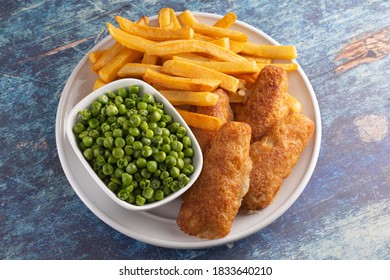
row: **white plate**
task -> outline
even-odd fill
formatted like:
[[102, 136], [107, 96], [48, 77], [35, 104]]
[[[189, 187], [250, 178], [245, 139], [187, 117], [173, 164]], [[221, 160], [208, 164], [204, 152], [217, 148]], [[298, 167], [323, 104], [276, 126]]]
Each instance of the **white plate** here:
[[[165, 206], [149, 212], [136, 212], [127, 210], [121, 207], [109, 198], [97, 185], [82, 165], [72, 148], [66, 136], [65, 127], [65, 120], [72, 108], [86, 95], [91, 92], [97, 76], [91, 72], [87, 55], [85, 55], [75, 68], [68, 80], [62, 93], [58, 107], [56, 121], [56, 139], [58, 152], [61, 163], [68, 180], [79, 197], [92, 212], [103, 221], [120, 232], [132, 238], [158, 246], [172, 248], [200, 248], [217, 246], [233, 242], [248, 236], [262, 229], [277, 219], [295, 202], [306, 186], [314, 170], [319, 154], [321, 138], [321, 124], [320, 113], [316, 97], [310, 83], [303, 70], [299, 67], [298, 71], [289, 73], [289, 93], [298, 99], [303, 104], [303, 113], [316, 122], [316, 132], [290, 175], [285, 181], [273, 203], [267, 208], [253, 215], [245, 215], [239, 214], [234, 221], [230, 234], [224, 238], [215, 240], [203, 240], [188, 236], [180, 231], [175, 221], [180, 205], [180, 201], [176, 200]], [[278, 43], [261, 31], [247, 24], [237, 21], [232, 28], [246, 33], [252, 42], [277, 45]], [[193, 13], [201, 23], [212, 24], [222, 16], [205, 13]], [[107, 48], [114, 43], [109, 35], [90, 51]], [[150, 17], [151, 25], [156, 24], [158, 16]], [[72, 95], [71, 92], [80, 92], [80, 95]]]

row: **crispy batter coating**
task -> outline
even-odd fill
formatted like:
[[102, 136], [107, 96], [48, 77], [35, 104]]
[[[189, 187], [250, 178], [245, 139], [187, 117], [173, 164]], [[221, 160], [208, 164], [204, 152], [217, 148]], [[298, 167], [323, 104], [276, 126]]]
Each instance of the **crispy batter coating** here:
[[251, 127], [248, 124], [237, 122], [228, 122], [221, 126], [212, 141], [209, 150], [205, 153], [203, 169], [198, 179], [195, 183], [183, 196], [183, 200], [177, 220], [177, 223], [181, 230], [188, 234], [201, 238], [210, 239], [215, 239], [224, 237], [229, 233], [234, 219], [240, 207], [242, 199], [248, 190], [249, 186], [249, 176], [251, 168], [251, 161], [249, 155]]
[[236, 120], [242, 122], [248, 123], [252, 129], [252, 142], [258, 141], [274, 124], [277, 120], [283, 118], [289, 113], [286, 94], [288, 85], [287, 72], [282, 68], [270, 65], [263, 68], [259, 74], [255, 83], [249, 93], [245, 104], [236, 113]]
[[292, 113], [275, 124], [260, 141], [252, 143], [250, 149], [250, 155], [253, 165], [250, 176], [250, 187], [242, 202], [242, 209], [247, 210], [258, 210], [267, 207], [273, 200], [280, 188], [284, 179], [288, 176], [298, 160], [302, 152], [313, 134], [315, 127], [314, 122], [302, 114], [296, 113]]
[[[219, 88], [213, 92], [218, 95], [218, 102], [213, 106], [198, 106], [196, 110], [197, 113], [203, 114], [220, 118], [225, 123], [233, 120], [233, 113], [230, 107], [229, 98], [226, 92], [222, 89]], [[207, 130], [193, 127], [191, 129], [195, 136], [203, 152], [203, 153], [209, 149], [210, 145], [212, 139], [216, 133], [216, 131]]]

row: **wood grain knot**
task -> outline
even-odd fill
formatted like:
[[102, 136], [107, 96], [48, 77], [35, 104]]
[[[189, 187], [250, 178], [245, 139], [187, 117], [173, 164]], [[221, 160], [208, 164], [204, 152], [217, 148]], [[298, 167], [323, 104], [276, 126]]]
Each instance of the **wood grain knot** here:
[[336, 73], [343, 72], [348, 70], [361, 64], [368, 63], [378, 60], [384, 57], [390, 53], [390, 46], [388, 34], [388, 30], [385, 28], [377, 32], [364, 37], [358, 40], [353, 41], [342, 49], [336, 58], [336, 61], [343, 60], [345, 61], [336, 68]]

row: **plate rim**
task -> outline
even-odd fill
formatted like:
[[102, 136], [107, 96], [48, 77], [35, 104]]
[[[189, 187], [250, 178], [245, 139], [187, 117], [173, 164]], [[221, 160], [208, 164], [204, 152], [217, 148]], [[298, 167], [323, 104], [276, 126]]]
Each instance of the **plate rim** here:
[[[132, 235], [128, 234], [129, 229], [119, 223], [112, 222], [112, 219], [94, 204], [89, 202], [83, 197], [78, 189], [72, 173], [64, 167], [65, 155], [61, 147], [62, 137], [60, 132], [61, 126], [61, 121], [60, 119], [63, 109], [60, 105], [64, 103], [64, 95], [70, 88], [75, 78], [78, 71], [86, 62], [88, 58], [88, 53], [86, 53], [73, 70], [71, 74], [68, 78], [62, 91], [58, 104], [56, 115], [56, 125], [55, 129], [56, 135], [56, 146], [61, 165], [65, 175], [72, 188], [87, 208], [101, 220], [111, 227], [123, 234], [136, 240], [159, 247], [179, 249], [200, 249], [220, 246], [243, 239], [263, 229], [275, 221], [287, 211], [296, 201], [306, 187], [314, 172], [319, 156], [322, 137], [322, 130], [321, 115], [317, 98], [313, 88], [308, 78], [300, 66], [298, 68], [299, 75], [307, 88], [311, 99], [315, 120], [316, 129], [312, 141], [314, 141], [310, 162], [298, 185], [287, 201], [262, 221], [261, 226], [252, 226], [241, 232], [239, 236], [234, 238], [229, 235], [223, 238], [214, 240], [203, 240], [196, 242], [186, 241], [174, 242], [145, 236], [134, 231]], [[240, 20], [236, 20], [236, 24], [257, 34], [274, 45], [280, 45], [277, 41], [261, 30]], [[206, 17], [212, 19], [220, 19], [223, 15], [201, 12], [191, 12], [196, 16]], [[91, 48], [88, 52], [93, 51], [98, 49], [113, 38], [109, 35]], [[155, 21], [159, 16], [155, 15], [147, 18], [151, 21]], [[66, 134], [62, 136], [66, 139]], [[182, 12], [176, 12], [177, 15]], [[299, 65], [294, 59], [293, 61]]]

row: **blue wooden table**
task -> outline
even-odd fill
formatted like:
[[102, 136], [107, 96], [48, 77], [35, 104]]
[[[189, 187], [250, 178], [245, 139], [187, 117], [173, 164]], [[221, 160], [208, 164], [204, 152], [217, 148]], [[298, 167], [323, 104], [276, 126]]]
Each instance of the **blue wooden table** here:
[[[0, 259], [390, 259], [390, 143], [389, 128], [390, 106], [390, 33], [390, 2], [377, 0], [369, 1], [211, 1], [111, 1], [94, 0], [86, 1], [45, 1], [41, 0], [21, 1], [2, 0], [0, 12], [0, 144]], [[143, 15], [155, 15], [161, 7], [171, 7], [176, 11], [189, 10], [221, 14], [234, 11], [239, 19], [260, 29], [282, 44], [294, 44], [298, 50], [298, 61], [312, 83], [321, 109], [323, 138], [318, 163], [309, 184], [296, 202], [288, 211], [268, 227], [235, 243], [214, 248], [195, 250], [181, 250], [160, 248], [131, 239], [105, 224], [88, 209], [74, 192], [64, 173], [57, 153], [55, 133], [56, 113], [62, 90], [69, 76], [82, 57], [97, 43], [108, 35], [104, 23], [113, 20], [114, 15], [122, 15], [134, 20]]]

